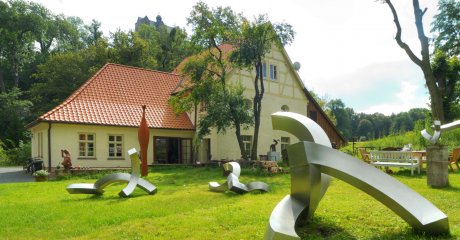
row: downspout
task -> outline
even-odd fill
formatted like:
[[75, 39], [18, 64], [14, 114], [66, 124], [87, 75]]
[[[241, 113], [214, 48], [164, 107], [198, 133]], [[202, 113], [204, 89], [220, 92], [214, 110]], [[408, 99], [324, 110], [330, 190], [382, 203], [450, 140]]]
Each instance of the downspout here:
[[48, 171], [51, 172], [51, 122], [49, 122], [48, 133]]

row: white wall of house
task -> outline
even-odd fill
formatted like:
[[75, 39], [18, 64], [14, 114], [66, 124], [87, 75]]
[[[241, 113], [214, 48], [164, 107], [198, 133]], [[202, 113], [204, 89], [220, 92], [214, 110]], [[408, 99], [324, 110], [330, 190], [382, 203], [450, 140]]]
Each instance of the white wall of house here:
[[[50, 131], [51, 135], [51, 168], [56, 167], [63, 159], [61, 155], [61, 150], [65, 149], [70, 152], [73, 166], [106, 168], [104, 167], [130, 167], [131, 163], [127, 151], [132, 148], [140, 149], [138, 141], [138, 128], [132, 127], [122, 127], [93, 125], [52, 123]], [[48, 123], [43, 122], [38, 124], [30, 129], [32, 136], [32, 157], [39, 157], [43, 159], [46, 167], [49, 167], [48, 148]], [[150, 129], [150, 138], [148, 152], [148, 164], [153, 163], [154, 145], [154, 137], [158, 136], [184, 138], [193, 138], [194, 132], [181, 130], [155, 129]], [[94, 153], [90, 156], [80, 156], [79, 144], [81, 143], [80, 136], [82, 134], [86, 136], [93, 135]], [[121, 136], [121, 141], [110, 143], [122, 144], [121, 156], [109, 156], [109, 142], [110, 136]], [[40, 138], [43, 138], [43, 145], [40, 144]], [[89, 155], [87, 149], [85, 155]], [[44, 153], [40, 157], [40, 152]]]
[[[282, 131], [276, 131], [272, 129], [271, 114], [279, 111], [283, 111], [282, 108], [287, 106], [290, 112], [295, 112], [307, 116], [307, 105], [308, 101], [303, 91], [303, 87], [297, 74], [293, 68], [290, 60], [286, 54], [280, 50], [274, 47], [264, 60], [266, 67], [266, 77], [264, 81], [265, 91], [262, 102], [262, 107], [261, 122], [259, 134], [258, 155], [266, 155], [274, 139], [289, 139], [290, 144], [298, 142], [298, 139], [289, 133]], [[218, 160], [225, 159], [240, 159], [241, 155], [237, 140], [233, 129], [229, 129], [225, 134], [218, 134], [215, 130], [208, 136], [211, 140], [211, 149], [212, 159]], [[241, 83], [246, 89], [245, 94], [247, 98], [252, 100], [254, 96], [254, 86], [255, 70], [250, 72], [243, 70], [233, 70], [229, 75], [228, 83], [232, 84]], [[270, 65], [275, 66], [277, 74], [276, 79], [270, 79]], [[253, 127], [242, 131], [242, 135], [251, 136], [253, 139]], [[277, 146], [277, 152], [281, 152], [281, 142]]]

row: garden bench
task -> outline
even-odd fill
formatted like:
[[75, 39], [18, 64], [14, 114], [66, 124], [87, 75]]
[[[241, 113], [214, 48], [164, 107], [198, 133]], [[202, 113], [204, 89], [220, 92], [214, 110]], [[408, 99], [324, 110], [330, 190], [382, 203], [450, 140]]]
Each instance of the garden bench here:
[[420, 166], [417, 158], [413, 157], [412, 151], [383, 151], [371, 150], [369, 154], [370, 156], [370, 161], [373, 166], [380, 167], [396, 167], [411, 168], [411, 175], [413, 175], [413, 171], [416, 167], [420, 175]]

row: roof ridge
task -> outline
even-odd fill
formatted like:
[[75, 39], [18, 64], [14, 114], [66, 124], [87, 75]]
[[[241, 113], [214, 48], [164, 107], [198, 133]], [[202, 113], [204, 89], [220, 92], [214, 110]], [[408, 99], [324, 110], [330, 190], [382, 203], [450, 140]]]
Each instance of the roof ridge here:
[[139, 67], [132, 66], [126, 65], [115, 63], [108, 63], [105, 65], [112, 65], [127, 68], [137, 69], [140, 70], [153, 72], [165, 74], [168, 74], [176, 76], [180, 76], [182, 75], [171, 72], [167, 72], [158, 70], [150, 69]]
[[105, 69], [109, 66], [107, 65], [111, 65], [111, 63], [106, 63], [103, 67], [98, 70], [95, 74], [93, 74], [91, 78], [86, 81], [83, 85], [76, 90], [67, 98], [60, 104], [44, 114], [39, 117], [39, 119], [44, 119], [49, 116], [51, 115], [71, 102], [72, 101], [79, 95], [80, 95], [87, 86]]

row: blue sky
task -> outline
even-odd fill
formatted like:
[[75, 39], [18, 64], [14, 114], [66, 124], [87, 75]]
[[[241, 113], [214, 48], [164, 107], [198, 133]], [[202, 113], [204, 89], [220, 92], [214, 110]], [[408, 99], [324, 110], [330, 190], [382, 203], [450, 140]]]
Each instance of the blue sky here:
[[[297, 34], [293, 44], [285, 48], [293, 62], [300, 61], [301, 67], [299, 74], [307, 87], [321, 96], [333, 99], [341, 98], [346, 106], [352, 108], [357, 112], [375, 113], [380, 112], [387, 115], [408, 110], [415, 107], [427, 107], [429, 96], [425, 87], [422, 72], [409, 59], [403, 50], [394, 41], [395, 28], [389, 6], [370, 0], [285, 0], [281, 1], [263, 0], [234, 0], [230, 1], [216, 0], [204, 0], [210, 7], [223, 6], [230, 6], [234, 11], [243, 13], [246, 17], [251, 18], [260, 14], [267, 14], [273, 22], [286, 22], [292, 25]], [[137, 17], [147, 16], [153, 20], [159, 13], [167, 25], [186, 27], [186, 18], [197, 1], [167, 0], [169, 1], [150, 0], [33, 0], [44, 5], [56, 14], [62, 13], [68, 16], [79, 16], [88, 24], [93, 19], [100, 21], [105, 34], [120, 29], [126, 31], [134, 28]], [[393, 0], [398, 11], [403, 29], [403, 38], [413, 49], [414, 53], [418, 54], [420, 49], [412, 11], [412, 0]], [[424, 17], [425, 32], [430, 36], [429, 26], [437, 9], [437, 0], [420, 0], [420, 6], [429, 8]]]

